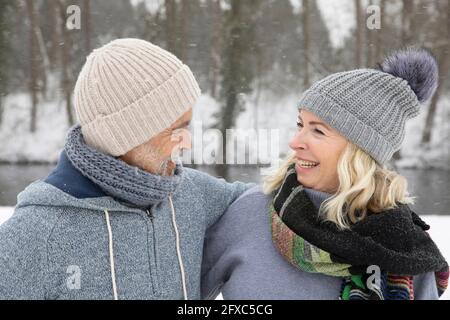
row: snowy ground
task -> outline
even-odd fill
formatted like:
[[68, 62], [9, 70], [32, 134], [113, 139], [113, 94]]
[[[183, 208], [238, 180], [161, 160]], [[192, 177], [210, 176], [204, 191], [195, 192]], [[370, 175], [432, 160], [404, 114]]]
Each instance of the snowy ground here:
[[13, 212], [13, 208], [9, 207], [0, 207], [0, 225], [7, 220], [11, 216]]
[[[430, 233], [434, 240], [437, 244], [448, 261], [450, 261], [450, 237], [449, 233], [450, 227], [450, 216], [422, 216], [423, 220], [431, 226]], [[13, 212], [13, 208], [9, 207], [0, 207], [0, 225], [4, 222], [11, 216]], [[450, 290], [448, 289], [441, 299], [444, 300], [450, 300]], [[221, 296], [218, 298], [221, 299]]]
[[60, 152], [64, 144], [66, 133], [69, 127], [62, 103], [58, 102], [44, 102], [40, 104], [37, 113], [37, 127], [35, 133], [31, 133], [29, 129], [30, 125], [29, 117], [30, 109], [29, 95], [22, 93], [8, 95], [4, 102], [5, 106], [4, 117], [0, 131], [0, 142], [2, 146], [0, 153], [0, 161], [15, 163], [18, 162], [56, 162]]

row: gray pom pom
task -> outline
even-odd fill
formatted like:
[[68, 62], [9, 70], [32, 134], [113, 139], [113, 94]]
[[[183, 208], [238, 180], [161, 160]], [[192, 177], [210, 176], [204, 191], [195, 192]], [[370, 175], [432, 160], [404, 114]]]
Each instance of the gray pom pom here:
[[422, 103], [428, 100], [434, 93], [438, 84], [438, 66], [435, 58], [430, 52], [421, 48], [412, 47], [395, 52], [378, 65], [378, 68], [382, 71], [406, 80], [416, 95], [419, 101]]

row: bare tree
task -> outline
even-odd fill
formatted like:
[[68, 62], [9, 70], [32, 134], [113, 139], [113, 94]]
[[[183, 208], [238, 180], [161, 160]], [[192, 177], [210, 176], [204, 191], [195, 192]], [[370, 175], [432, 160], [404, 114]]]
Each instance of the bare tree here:
[[[367, 27], [366, 28], [366, 37], [367, 41], [366, 45], [367, 55], [367, 61], [366, 65], [372, 68], [375, 64], [375, 43], [376, 31]], [[369, 5], [373, 5], [374, 4], [373, 0], [369, 0]], [[367, 15], [366, 18], [367, 20]]]
[[179, 53], [179, 57], [183, 62], [186, 58], [186, 56], [187, 52], [186, 52], [188, 44], [188, 21], [190, 13], [190, 2], [188, 1], [181, 1], [181, 13], [179, 27], [179, 35], [180, 39], [179, 48], [178, 55]]
[[70, 55], [69, 51], [70, 43], [70, 37], [66, 26], [66, 22], [65, 11], [66, 5], [64, 0], [58, 0], [58, 4], [60, 17], [60, 32], [62, 40], [62, 43], [60, 47], [61, 60], [62, 64], [62, 71], [61, 69], [63, 91], [64, 93], [67, 118], [69, 126], [72, 126], [74, 123], [72, 112], [71, 91], [70, 66]]
[[29, 30], [29, 54], [30, 58], [29, 60], [30, 64], [29, 71], [29, 88], [31, 95], [31, 100], [32, 104], [31, 106], [30, 129], [31, 133], [36, 131], [38, 96], [39, 87], [38, 84], [38, 46], [36, 34], [37, 24], [36, 12], [34, 6], [35, 2], [32, 0], [26, 0], [26, 8], [30, 25]]
[[309, 61], [308, 57], [310, 56], [310, 24], [309, 20], [310, 14], [309, 0], [302, 0], [302, 17], [303, 37], [304, 63], [303, 68], [304, 66], [304, 76], [303, 80], [304, 80], [303, 84], [305, 88], [309, 87], [310, 82], [309, 75]]
[[49, 56], [52, 68], [55, 68], [58, 64], [59, 58], [58, 60], [59, 50], [59, 34], [58, 13], [57, 2], [53, 0], [48, 1], [48, 8], [47, 6], [48, 13], [47, 13], [49, 21], [50, 41], [50, 45]]
[[362, 63], [362, 38], [363, 20], [363, 16], [361, 6], [361, 0], [354, 0], [355, 12], [356, 19], [355, 40], [355, 57], [354, 59], [355, 63], [355, 67], [357, 68], [361, 67]]
[[209, 72], [210, 86], [210, 92], [212, 97], [217, 98], [217, 89], [219, 78], [220, 68], [221, 64], [222, 38], [222, 12], [220, 4], [220, 0], [212, 0], [210, 3], [210, 12], [212, 23], [212, 41], [210, 53], [210, 68]]
[[[246, 12], [253, 12], [258, 9], [260, 5], [259, 1], [246, 2], [239, 0], [230, 0], [230, 10], [226, 13], [225, 26], [226, 26], [225, 33], [226, 40], [224, 46], [224, 59], [222, 67], [222, 78], [221, 95], [224, 105], [217, 115], [218, 119], [217, 126], [226, 137], [226, 130], [234, 127], [236, 119], [243, 108], [239, 100], [239, 94], [251, 92], [251, 86], [254, 76], [254, 71], [251, 64], [253, 60], [253, 55], [252, 48], [254, 44], [254, 21], [247, 16]], [[227, 146], [226, 141], [222, 141], [221, 150], [222, 158], [226, 158], [227, 152]], [[222, 166], [219, 171], [222, 177], [227, 177], [228, 171], [228, 166]], [[235, 159], [225, 159], [233, 161]]]
[[85, 49], [86, 54], [89, 54], [91, 50], [91, 17], [90, 0], [83, 0], [83, 9], [84, 14], [83, 15], [84, 29]]
[[414, 13], [414, 7], [415, 5], [414, 0], [402, 0], [403, 7], [402, 14], [402, 18], [401, 33], [403, 46], [408, 44], [412, 42], [414, 31], [413, 29], [414, 25], [414, 19], [413, 21]]
[[143, 38], [148, 40], [151, 42], [156, 42], [158, 38], [162, 32], [165, 26], [162, 21], [163, 17], [162, 13], [165, 8], [165, 4], [163, 1], [159, 1], [158, 9], [152, 14], [145, 10], [145, 4], [142, 3], [140, 6], [142, 7], [144, 14], [143, 13], [144, 27]]
[[[45, 41], [44, 36], [41, 29], [41, 25], [38, 13], [39, 11], [39, 7], [34, 6], [40, 3], [35, 1], [31, 8], [28, 2], [25, 3], [24, 11], [26, 9], [26, 14], [29, 18], [30, 24], [30, 29], [33, 33], [34, 43], [36, 47], [36, 54], [34, 59], [36, 71], [36, 82], [37, 90], [36, 94], [42, 93], [45, 96], [47, 96], [47, 82], [51, 67], [50, 59]], [[33, 13], [32, 20], [30, 18], [30, 13], [34, 12]], [[31, 30], [31, 24], [33, 24], [33, 28]]]
[[42, 82], [41, 92], [47, 97], [48, 87], [47, 82], [49, 77], [48, 76], [50, 72], [51, 68], [50, 60], [42, 31], [40, 26], [40, 22], [37, 16], [36, 19], [36, 24], [35, 35], [37, 40], [39, 51], [39, 56], [43, 62], [38, 64], [38, 81]]
[[11, 29], [11, 22], [8, 17], [15, 5], [12, 0], [3, 0], [0, 4], [0, 124], [2, 124], [4, 107], [3, 102], [3, 98], [6, 94], [8, 90], [8, 82], [10, 65], [11, 47], [11, 43], [8, 36], [8, 33]]
[[383, 40], [385, 32], [384, 33], [385, 27], [385, 22], [386, 4], [386, 0], [381, 0], [379, 1], [380, 13], [381, 25], [379, 30], [377, 30], [375, 40], [375, 54], [374, 59], [377, 63], [381, 60], [384, 53], [383, 47]]
[[166, 22], [165, 20], [166, 26], [166, 32], [167, 50], [173, 53], [177, 54], [176, 47], [177, 47], [176, 42], [176, 30], [177, 32], [176, 25], [176, 0], [165, 0]]
[[426, 146], [431, 141], [432, 135], [432, 130], [436, 112], [438, 103], [446, 84], [447, 77], [450, 70], [450, 58], [447, 56], [450, 51], [450, 42], [449, 38], [450, 34], [450, 1], [446, 1], [446, 12], [443, 16], [442, 21], [443, 25], [441, 38], [445, 41], [445, 45], [439, 47], [437, 51], [438, 53], [438, 58], [440, 77], [440, 82], [435, 94], [434, 95], [428, 108], [428, 110], [421, 142]]

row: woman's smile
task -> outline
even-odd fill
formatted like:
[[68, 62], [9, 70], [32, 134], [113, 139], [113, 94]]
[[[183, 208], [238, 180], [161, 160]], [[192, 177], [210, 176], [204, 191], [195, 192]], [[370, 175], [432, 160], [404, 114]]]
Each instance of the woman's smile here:
[[296, 171], [298, 174], [303, 173], [309, 173], [314, 171], [314, 169], [318, 168], [320, 164], [320, 163], [302, 159], [298, 158], [296, 158], [296, 163], [295, 165]]

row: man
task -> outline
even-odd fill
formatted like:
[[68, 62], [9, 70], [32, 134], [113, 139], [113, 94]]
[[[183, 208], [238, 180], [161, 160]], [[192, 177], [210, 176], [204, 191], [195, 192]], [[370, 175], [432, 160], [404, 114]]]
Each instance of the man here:
[[198, 299], [203, 242], [205, 231], [248, 186], [241, 183], [230, 184], [191, 169], [184, 168], [172, 158], [180, 150], [190, 148], [190, 142], [184, 133], [192, 117], [192, 108], [200, 94], [200, 89], [190, 69], [170, 53], [146, 41], [134, 39], [120, 39], [111, 42], [90, 54], [78, 78], [74, 92], [75, 107], [80, 124], [70, 130], [57, 167], [46, 179], [33, 182], [19, 196], [14, 215], [0, 227], [0, 299]]

